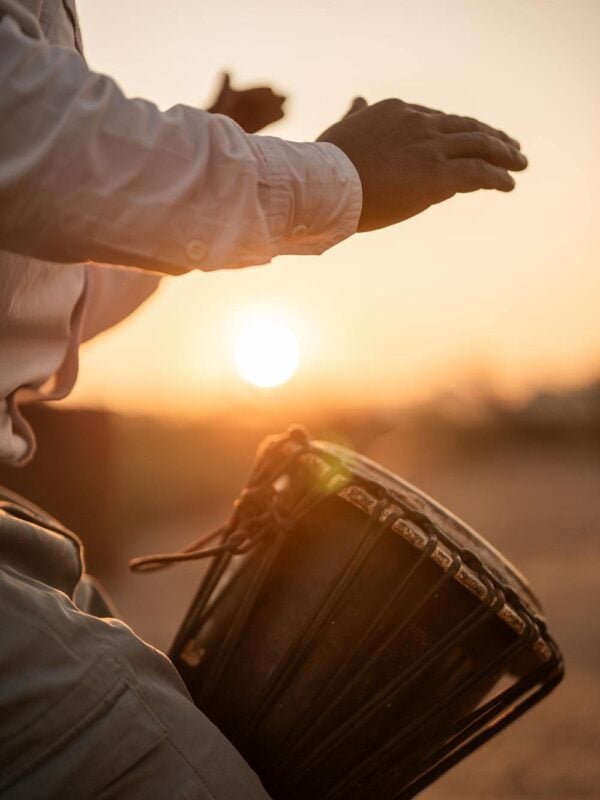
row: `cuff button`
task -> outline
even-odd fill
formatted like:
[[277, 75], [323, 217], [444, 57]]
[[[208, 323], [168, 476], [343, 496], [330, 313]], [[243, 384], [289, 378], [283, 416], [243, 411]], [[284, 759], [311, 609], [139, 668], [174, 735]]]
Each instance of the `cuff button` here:
[[197, 262], [201, 261], [205, 257], [207, 250], [206, 244], [200, 240], [193, 239], [189, 241], [186, 246], [186, 253], [190, 260]]
[[304, 224], [300, 224], [295, 226], [292, 230], [292, 237], [296, 238], [300, 238], [306, 235], [308, 231], [308, 226]]

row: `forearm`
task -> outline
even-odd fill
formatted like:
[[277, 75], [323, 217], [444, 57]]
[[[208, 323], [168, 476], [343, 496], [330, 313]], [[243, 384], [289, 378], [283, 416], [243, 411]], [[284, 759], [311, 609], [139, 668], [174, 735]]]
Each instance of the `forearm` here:
[[182, 106], [161, 113], [151, 102], [126, 99], [112, 79], [91, 72], [77, 53], [48, 45], [40, 34], [10, 11], [13, 4], [0, 0], [0, 207], [0, 248], [55, 262], [94, 261], [135, 266], [166, 273], [264, 263], [280, 253], [319, 253], [356, 230], [361, 204], [360, 182], [349, 160], [332, 144], [294, 144], [267, 137], [249, 136], [228, 118]]

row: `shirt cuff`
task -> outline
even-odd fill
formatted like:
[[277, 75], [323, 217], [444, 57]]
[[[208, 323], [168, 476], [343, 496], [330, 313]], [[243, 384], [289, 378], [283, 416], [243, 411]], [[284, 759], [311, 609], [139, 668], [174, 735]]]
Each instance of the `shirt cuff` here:
[[356, 232], [362, 208], [362, 188], [359, 176], [351, 161], [339, 147], [327, 142], [296, 143], [265, 136], [253, 136], [254, 144], [259, 148], [267, 173], [265, 181], [269, 188], [270, 198], [271, 245], [273, 254], [318, 255]]

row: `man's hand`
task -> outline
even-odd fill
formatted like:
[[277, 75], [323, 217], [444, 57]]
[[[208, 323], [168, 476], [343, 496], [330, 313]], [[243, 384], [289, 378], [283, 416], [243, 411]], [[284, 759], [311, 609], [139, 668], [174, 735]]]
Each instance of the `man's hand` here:
[[227, 115], [240, 125], [247, 133], [254, 133], [285, 116], [282, 107], [286, 97], [275, 94], [270, 87], [256, 87], [244, 90], [234, 90], [230, 84], [230, 75], [225, 72], [216, 102], [207, 110], [213, 113], [217, 113]]
[[354, 164], [362, 183], [363, 205], [358, 231], [369, 231], [402, 221], [461, 192], [469, 192], [481, 189], [495, 189], [508, 192], [514, 188], [515, 182], [509, 172], [523, 170], [527, 165], [527, 159], [521, 154], [519, 143], [505, 134], [472, 118], [450, 115], [421, 106], [412, 105], [396, 99], [388, 99], [370, 106], [361, 98], [357, 98], [344, 118], [325, 131], [317, 140], [330, 142], [341, 148]]

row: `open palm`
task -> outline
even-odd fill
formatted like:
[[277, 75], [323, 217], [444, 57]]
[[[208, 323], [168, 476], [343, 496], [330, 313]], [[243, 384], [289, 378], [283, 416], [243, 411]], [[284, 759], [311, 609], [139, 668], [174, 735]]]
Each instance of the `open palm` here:
[[225, 73], [216, 101], [208, 110], [213, 113], [220, 113], [228, 116], [236, 122], [248, 133], [254, 133], [264, 128], [268, 125], [282, 118], [284, 114], [282, 107], [286, 97], [277, 94], [269, 87], [253, 87], [248, 89], [238, 90], [232, 88], [230, 82], [230, 75]]

